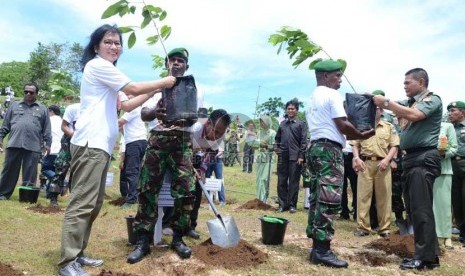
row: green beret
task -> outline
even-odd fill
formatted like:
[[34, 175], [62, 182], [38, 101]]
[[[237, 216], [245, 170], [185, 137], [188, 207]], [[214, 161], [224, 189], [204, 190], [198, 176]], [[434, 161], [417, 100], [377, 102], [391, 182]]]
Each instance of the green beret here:
[[188, 51], [184, 48], [174, 48], [176, 49], [172, 49], [168, 54], [168, 58], [174, 56], [182, 58], [187, 62], [188, 60], [189, 55]]
[[465, 109], [465, 103], [461, 101], [453, 101], [455, 102], [451, 102], [447, 107], [447, 111], [448, 110], [452, 108], [454, 108]]
[[372, 95], [380, 95], [385, 96], [385, 92], [381, 90], [376, 90], [372, 92]]
[[340, 70], [342, 70], [343, 65], [337, 61], [330, 59], [326, 60], [324, 60], [320, 61], [315, 64], [314, 68], [316, 72], [332, 72]]

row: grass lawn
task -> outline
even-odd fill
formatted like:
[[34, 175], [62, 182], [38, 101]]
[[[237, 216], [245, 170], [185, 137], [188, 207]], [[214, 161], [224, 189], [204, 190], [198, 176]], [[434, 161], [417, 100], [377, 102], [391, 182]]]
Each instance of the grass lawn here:
[[[401, 259], [394, 255], [386, 256], [363, 245], [380, 238], [375, 235], [364, 237], [354, 237], [353, 232], [356, 225], [353, 221], [336, 221], [336, 234], [332, 244], [335, 252], [350, 264], [348, 269], [334, 269], [313, 265], [308, 262], [308, 250], [311, 244], [305, 233], [307, 214], [303, 206], [303, 189], [299, 195], [299, 205], [297, 214], [286, 213], [279, 215], [290, 220], [283, 246], [266, 246], [261, 243], [261, 225], [258, 218], [266, 214], [274, 216], [274, 211], [246, 210], [236, 210], [241, 205], [255, 198], [255, 174], [243, 173], [241, 167], [237, 164], [233, 167], [226, 167], [224, 171], [228, 200], [235, 202], [218, 208], [223, 215], [233, 216], [240, 230], [241, 238], [267, 254], [269, 260], [255, 267], [245, 267], [233, 270], [205, 265], [193, 255], [192, 259], [181, 261], [172, 250], [153, 248], [151, 254], [139, 263], [132, 265], [126, 263], [126, 258], [133, 248], [127, 244], [126, 216], [135, 214], [137, 209], [122, 209], [112, 205], [106, 200], [98, 218], [95, 222], [87, 251], [89, 255], [105, 259], [104, 266], [97, 268], [85, 268], [91, 275], [99, 275], [102, 269], [118, 272], [133, 273], [137, 275], [312, 275], [412, 275], [416, 274], [437, 275], [463, 275], [465, 263], [463, 258], [465, 250], [454, 238], [455, 250], [446, 252], [441, 259], [441, 267], [431, 272], [406, 272], [399, 269]], [[18, 202], [18, 190], [9, 201], [0, 201], [0, 261], [11, 266], [27, 275], [57, 275], [57, 264], [60, 254], [60, 244], [63, 213], [53, 214], [39, 214], [26, 209], [33, 205]], [[191, 246], [201, 243], [209, 238], [206, 220], [214, 218], [212, 213], [203, 203], [200, 213], [198, 230], [202, 236], [199, 241], [186, 238], [186, 242]], [[110, 170], [115, 173], [114, 186], [107, 187], [106, 194], [115, 200], [119, 195], [117, 165], [114, 161]], [[385, 259], [384, 265], [376, 266], [367, 261], [367, 256], [379, 254]], [[277, 175], [272, 174], [270, 196], [276, 195]], [[68, 197], [59, 197], [59, 203], [62, 208], [66, 207]], [[48, 206], [48, 201], [41, 192], [38, 203]], [[162, 237], [166, 243], [170, 242], [170, 237]], [[2, 165], [4, 156], [0, 156]]]

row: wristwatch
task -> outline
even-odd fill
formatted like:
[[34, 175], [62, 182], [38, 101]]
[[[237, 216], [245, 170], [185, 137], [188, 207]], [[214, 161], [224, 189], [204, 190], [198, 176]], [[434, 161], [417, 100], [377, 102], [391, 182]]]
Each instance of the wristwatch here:
[[389, 105], [390, 99], [389, 98], [385, 98], [384, 105], [384, 107], [388, 107]]

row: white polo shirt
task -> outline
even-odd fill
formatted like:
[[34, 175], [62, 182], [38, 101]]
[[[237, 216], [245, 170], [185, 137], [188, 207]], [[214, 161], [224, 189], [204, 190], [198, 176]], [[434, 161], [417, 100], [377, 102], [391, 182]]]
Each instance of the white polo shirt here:
[[80, 114], [75, 126], [75, 132], [70, 143], [83, 147], [87, 145], [90, 148], [97, 148], [106, 151], [110, 156], [118, 137], [117, 112], [117, 102], [118, 92], [126, 85], [130, 82], [130, 79], [126, 76], [110, 62], [98, 56], [87, 63], [84, 70], [81, 82], [80, 99], [81, 99]]
[[147, 129], [145, 123], [141, 118], [141, 111], [142, 107], [140, 106], [129, 112], [124, 113], [121, 118], [128, 122], [123, 126], [124, 132], [124, 136], [125, 144], [129, 144], [129, 143], [141, 140], [147, 140]]
[[311, 141], [324, 138], [337, 142], [342, 146], [346, 145], [346, 140], [343, 134], [338, 129], [333, 119], [336, 118], [347, 117], [343, 104], [343, 99], [338, 91], [324, 86], [318, 86], [313, 92], [308, 102], [308, 108], [306, 116], [309, 130], [311, 134]]

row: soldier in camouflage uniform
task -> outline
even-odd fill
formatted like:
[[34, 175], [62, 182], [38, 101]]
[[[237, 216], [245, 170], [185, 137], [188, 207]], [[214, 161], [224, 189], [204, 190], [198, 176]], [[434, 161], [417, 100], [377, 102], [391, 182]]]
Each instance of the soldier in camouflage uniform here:
[[[64, 134], [61, 140], [61, 148], [55, 161], [55, 174], [52, 179], [47, 189], [50, 200], [50, 204], [53, 206], [58, 206], [57, 199], [59, 194], [63, 192], [66, 186], [64, 181], [67, 173], [70, 167], [71, 158], [70, 147], [70, 141], [74, 131], [74, 123], [76, 122], [79, 112], [80, 103], [75, 103], [67, 107], [63, 116], [62, 126], [61, 127]], [[71, 174], [69, 178], [69, 183], [71, 183]]]
[[307, 120], [311, 137], [311, 145], [305, 154], [311, 177], [310, 184], [310, 203], [307, 228], [306, 232], [308, 237], [313, 239], [313, 247], [310, 260], [315, 264], [321, 264], [332, 267], [339, 268], [347, 267], [348, 263], [338, 259], [330, 249], [330, 243], [334, 234], [333, 219], [341, 209], [341, 199], [344, 169], [342, 147], [346, 143], [344, 134], [353, 139], [366, 139], [374, 134], [374, 130], [360, 132], [347, 120], [342, 98], [337, 90], [340, 86], [342, 74], [342, 64], [333, 60], [323, 60], [315, 64], [317, 87], [311, 95], [307, 116]]
[[[192, 162], [192, 152], [191, 127], [184, 127], [175, 129], [167, 129], [162, 123], [159, 127], [150, 131], [147, 147], [138, 185], [138, 209], [134, 224], [134, 231], [137, 237], [136, 247], [127, 258], [128, 263], [137, 263], [150, 253], [150, 236], [153, 231], [154, 223], [157, 218], [158, 198], [163, 182], [163, 177], [167, 169], [172, 173], [171, 194], [174, 199], [174, 214], [171, 221], [171, 227], [173, 231], [173, 238], [171, 246], [181, 258], [190, 258], [192, 250], [183, 242], [182, 238], [190, 228], [190, 214], [193, 208], [195, 198], [194, 194], [195, 190], [194, 170]], [[166, 65], [172, 75], [176, 77], [183, 76], [188, 67], [188, 51], [183, 48], [176, 48], [168, 53]], [[141, 117], [145, 121], [150, 121], [156, 118], [162, 121], [166, 111], [159, 100], [159, 105], [155, 108], [142, 109]]]

